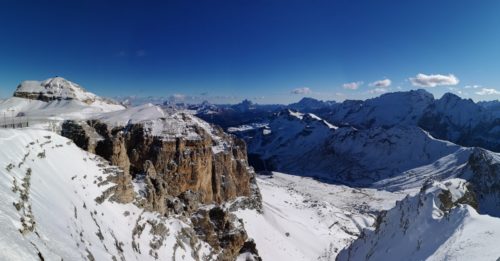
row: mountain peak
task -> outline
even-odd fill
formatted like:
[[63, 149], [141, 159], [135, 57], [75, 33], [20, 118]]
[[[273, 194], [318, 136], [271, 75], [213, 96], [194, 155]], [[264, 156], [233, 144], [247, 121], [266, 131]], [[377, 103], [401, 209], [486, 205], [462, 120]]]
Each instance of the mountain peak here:
[[298, 103], [313, 102], [319, 102], [319, 100], [309, 97], [303, 97]]
[[61, 77], [55, 76], [57, 77], [50, 78], [43, 81], [34, 81], [32, 80], [24, 81], [19, 85], [14, 93], [15, 97], [46, 101], [59, 100], [78, 100], [88, 104], [89, 104], [100, 98], [92, 93], [86, 91], [84, 88], [77, 84]]
[[299, 101], [295, 103], [289, 104], [288, 107], [289, 108], [303, 112], [308, 112], [324, 108], [336, 103], [333, 101], [323, 101], [319, 100], [309, 97], [304, 97]]
[[462, 100], [462, 98], [455, 94], [448, 92], [444, 94], [441, 98], [441, 100]]
[[404, 91], [395, 92], [391, 92], [385, 93], [378, 97], [374, 98], [374, 99], [386, 97], [394, 97], [398, 96], [398, 97], [402, 96], [407, 97], [418, 97], [427, 100], [434, 100], [434, 96], [429, 92], [423, 89], [418, 89], [414, 90]]

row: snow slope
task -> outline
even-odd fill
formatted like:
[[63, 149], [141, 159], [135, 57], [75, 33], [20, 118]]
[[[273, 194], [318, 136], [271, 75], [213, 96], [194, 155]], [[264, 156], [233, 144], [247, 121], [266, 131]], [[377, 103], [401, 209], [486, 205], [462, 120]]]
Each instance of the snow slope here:
[[192, 241], [185, 221], [173, 216], [166, 218], [144, 211], [133, 204], [119, 204], [110, 200], [104, 200], [100, 205], [96, 199], [113, 184], [106, 181], [110, 175], [120, 175], [120, 171], [103, 160], [80, 149], [67, 139], [50, 132], [30, 129], [18, 130], [8, 130], [0, 129], [0, 174], [0, 196], [3, 200], [0, 204], [0, 225], [2, 229], [0, 236], [0, 260], [38, 260], [42, 258], [46, 260], [80, 260], [84, 259], [107, 260], [117, 259], [128, 260], [194, 260], [198, 257], [213, 258], [210, 247], [200, 240]]
[[255, 239], [261, 257], [265, 260], [450, 260], [494, 260], [500, 256], [500, 248], [496, 247], [500, 236], [500, 219], [488, 215], [480, 214], [471, 206], [477, 207], [477, 200], [469, 189], [470, 185], [466, 180], [458, 178], [448, 179], [440, 182], [428, 181], [421, 190], [411, 195], [407, 195], [408, 191], [388, 192], [384, 190], [356, 188], [340, 185], [324, 183], [308, 178], [273, 172], [272, 176], [258, 175], [257, 180], [263, 199], [263, 213], [259, 213], [254, 210], [239, 210], [235, 213], [243, 219], [249, 235]]
[[452, 179], [444, 182], [434, 182], [424, 187], [418, 195], [408, 197], [397, 203], [396, 207], [386, 212], [379, 218], [375, 229], [366, 229], [363, 235], [348, 248], [340, 253], [337, 260], [497, 260], [500, 256], [500, 249], [498, 245], [500, 238], [500, 219], [485, 215], [480, 215], [470, 204], [474, 204], [474, 198], [470, 196], [465, 180], [459, 179]]
[[76, 100], [56, 100], [48, 102], [23, 98], [13, 97], [8, 99], [0, 101], [0, 114], [6, 113], [6, 117], [16, 116], [21, 113], [32, 119], [47, 119], [57, 117], [62, 117], [72, 119], [81, 119], [89, 117], [96, 114], [101, 113], [119, 110], [123, 110], [124, 106], [104, 103], [98, 101], [91, 104], [90, 105]]
[[15, 123], [28, 122], [32, 125], [42, 126], [48, 128], [49, 121], [55, 124], [60, 124], [61, 120], [70, 119], [77, 120], [89, 118], [102, 113], [126, 109], [125, 107], [110, 100], [98, 96], [85, 90], [77, 84], [60, 77], [56, 77], [41, 81], [24, 81], [17, 87], [13, 97], [4, 100], [0, 100], [0, 125]]
[[370, 226], [375, 222], [375, 212], [392, 208], [396, 200], [403, 198], [405, 194], [385, 192], [372, 189], [358, 189], [345, 186], [322, 183], [309, 178], [305, 178], [281, 173], [273, 172], [272, 176], [258, 176], [257, 180], [263, 199], [263, 215], [253, 210], [240, 210], [235, 213], [243, 219], [248, 233], [256, 242], [261, 257], [265, 260], [333, 260], [339, 251], [355, 239], [363, 228]]

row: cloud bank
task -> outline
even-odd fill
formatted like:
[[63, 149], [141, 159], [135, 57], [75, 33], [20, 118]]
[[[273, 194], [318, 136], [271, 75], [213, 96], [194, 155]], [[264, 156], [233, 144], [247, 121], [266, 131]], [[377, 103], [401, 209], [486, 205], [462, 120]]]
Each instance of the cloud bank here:
[[434, 74], [428, 75], [420, 73], [413, 77], [409, 78], [409, 79], [413, 86], [428, 87], [433, 87], [447, 85], [457, 85], [459, 82], [459, 80], [455, 75], [451, 74], [446, 75], [436, 74]]
[[344, 90], [345, 89], [355, 90], [359, 88], [363, 83], [362, 81], [358, 81], [356, 82], [344, 83], [343, 86]]
[[390, 79], [385, 79], [381, 80], [375, 81], [369, 84], [369, 85], [374, 87], [385, 88], [390, 86], [392, 82]]
[[294, 94], [299, 94], [301, 95], [306, 94], [310, 94], [312, 92], [310, 88], [308, 87], [300, 87], [302, 88], [297, 88], [292, 90], [291, 93]]
[[371, 90], [368, 91], [368, 93], [373, 94], [380, 94], [388, 92], [389, 91], [385, 88], [381, 87], [376, 87], [378, 88], [375, 88]]
[[479, 91], [474, 93], [477, 93], [475, 94], [483, 96], [486, 95], [500, 95], [500, 91], [497, 90], [492, 88], [483, 88]]

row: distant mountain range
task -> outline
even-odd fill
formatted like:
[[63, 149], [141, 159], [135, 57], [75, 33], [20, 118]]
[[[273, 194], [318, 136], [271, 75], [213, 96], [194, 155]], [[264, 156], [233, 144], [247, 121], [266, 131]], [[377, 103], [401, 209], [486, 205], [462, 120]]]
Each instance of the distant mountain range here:
[[260, 105], [254, 104], [250, 106], [242, 104], [227, 106], [214, 106], [218, 109], [196, 111], [198, 117], [219, 125], [225, 129], [258, 122], [266, 123], [278, 112], [283, 109], [289, 109], [303, 113], [313, 113], [331, 123], [337, 126], [349, 126], [359, 129], [363, 129], [375, 127], [388, 128], [396, 126], [416, 126], [428, 131], [433, 137], [448, 140], [464, 146], [479, 146], [494, 151], [500, 152], [500, 141], [496, 138], [500, 136], [500, 101], [474, 103], [471, 99], [464, 99], [448, 92], [439, 99], [435, 99], [432, 94], [424, 90], [411, 90], [413, 91], [388, 93], [368, 100], [347, 100], [341, 103], [320, 101], [310, 98], [304, 98], [299, 102], [288, 105]]

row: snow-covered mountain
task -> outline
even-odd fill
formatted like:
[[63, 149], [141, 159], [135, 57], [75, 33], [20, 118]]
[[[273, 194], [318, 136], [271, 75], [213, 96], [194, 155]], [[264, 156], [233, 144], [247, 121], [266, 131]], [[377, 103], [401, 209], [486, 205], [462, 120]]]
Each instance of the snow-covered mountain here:
[[[452, 141], [463, 146], [478, 146], [494, 151], [500, 152], [500, 143], [497, 138], [500, 134], [500, 118], [494, 102], [482, 103], [476, 103], [469, 99], [463, 99], [454, 94], [447, 93], [437, 100], [431, 93], [421, 89], [402, 92], [387, 93], [369, 100], [349, 100], [339, 103], [328, 101], [321, 101], [310, 98], [304, 98], [299, 102], [288, 105], [287, 108], [304, 113], [312, 113], [337, 126], [350, 126], [359, 129], [367, 129], [375, 127], [388, 128], [406, 126], [413, 126], [422, 128], [436, 138]], [[213, 117], [206, 117], [205, 120], [215, 123], [223, 122], [225, 128], [234, 128], [244, 124], [248, 125], [256, 123], [259, 119], [254, 117], [252, 122], [245, 114], [231, 115], [231, 122], [225, 122]], [[280, 111], [275, 110], [260, 113], [261, 123], [266, 123], [273, 114]]]
[[326, 110], [327, 109], [334, 106], [337, 103], [334, 101], [322, 101], [314, 99], [315, 98], [304, 97], [300, 101], [288, 105], [287, 108], [290, 109], [302, 112], [312, 112], [324, 109]]
[[193, 107], [196, 111], [196, 115], [206, 121], [220, 126], [226, 130], [227, 128], [257, 122], [265, 121], [271, 114], [280, 109], [286, 107], [283, 105], [262, 105], [256, 104], [248, 100], [244, 100], [240, 103], [231, 105], [213, 105], [205, 104], [206, 106]]
[[304, 107], [304, 111], [312, 112], [338, 126], [352, 126], [359, 129], [377, 127], [390, 128], [396, 126], [419, 126], [437, 138], [451, 141], [464, 146], [480, 146], [500, 153], [500, 143], [497, 138], [500, 134], [500, 118], [494, 102], [484, 103], [476, 103], [469, 99], [464, 99], [452, 93], [446, 93], [439, 99], [435, 99], [432, 94], [424, 90], [413, 90], [406, 92], [387, 93], [378, 97], [362, 101], [354, 101], [348, 100], [341, 103], [334, 103], [326, 109], [310, 109], [313, 107]]
[[447, 93], [442, 98], [437, 100], [425, 110], [418, 123], [421, 127], [427, 130], [436, 137], [449, 140], [465, 146], [480, 146], [495, 151], [500, 152], [500, 142], [498, 138], [500, 135], [500, 117], [491, 110], [475, 103], [471, 100], [463, 99], [453, 94]]
[[[253, 170], [247, 165], [245, 143], [190, 114], [180, 111], [166, 111], [152, 104], [129, 108], [107, 102], [102, 98], [86, 93], [75, 84], [58, 79], [39, 85], [47, 87], [47, 96], [14, 97], [4, 102], [5, 107], [23, 112], [21, 117], [32, 122], [34, 118], [41, 123], [22, 130], [0, 130], [0, 147], [9, 149], [1, 149], [0, 163], [6, 177], [0, 190], [5, 200], [0, 204], [2, 229], [9, 236], [0, 238], [3, 248], [0, 259], [13, 260], [39, 259], [44, 260], [203, 260], [260, 260], [253, 240], [248, 238], [244, 225], [229, 209], [236, 211], [241, 208], [260, 209], [260, 195], [255, 183]], [[22, 94], [39, 92], [34, 83], [24, 83], [20, 89]], [[45, 131], [47, 121], [59, 127], [50, 129], [58, 133]], [[101, 102], [106, 102], [113, 109], [102, 109]], [[72, 98], [66, 98], [69, 92], [74, 92]]]
[[[264, 124], [255, 124], [229, 129], [248, 141], [249, 156], [253, 165], [261, 170], [275, 170], [299, 176], [308, 176], [329, 184], [328, 191], [334, 191], [335, 184], [377, 189], [381, 193], [394, 193], [392, 199], [402, 194], [409, 194], [393, 208], [374, 208], [374, 212], [364, 211], [358, 213], [363, 216], [376, 218], [374, 222], [368, 222], [354, 238], [354, 244], [346, 243], [337, 260], [441, 260], [445, 259], [462, 260], [479, 256], [497, 258], [500, 254], [500, 250], [491, 243], [500, 237], [498, 226], [500, 213], [500, 155], [479, 147], [464, 147], [445, 140], [450, 139], [456, 140], [468, 129], [494, 122], [495, 118], [489, 111], [470, 101], [448, 94], [437, 100], [425, 91], [387, 94], [367, 101], [348, 101], [334, 106], [327, 114], [337, 125], [332, 124], [314, 114], [287, 110], [276, 113]], [[444, 126], [432, 125], [426, 126], [429, 132], [420, 127], [428, 116], [436, 118], [437, 114]], [[436, 139], [433, 135], [438, 128], [444, 130], [443, 139]], [[302, 181], [289, 181], [285, 184], [291, 188], [301, 186]], [[498, 142], [498, 137], [490, 136], [491, 142]], [[479, 238], [485, 233], [489, 235], [490, 239]], [[336, 256], [338, 252], [331, 250], [332, 256]], [[473, 145], [482, 145], [476, 141], [472, 140]], [[316, 251], [315, 258], [321, 260], [320, 256]], [[311, 189], [312, 196], [319, 193]], [[344, 206], [343, 211], [352, 211]], [[332, 232], [326, 228], [323, 233]], [[292, 199], [284, 199], [285, 204]], [[264, 219], [258, 224], [266, 224]]]
[[500, 218], [479, 214], [475, 208], [477, 208], [476, 195], [470, 191], [467, 182], [461, 179], [451, 179], [443, 182], [429, 181], [416, 196], [409, 196], [396, 203], [395, 207], [388, 211], [383, 212], [377, 219], [374, 228], [365, 229], [360, 237], [338, 255], [337, 260], [464, 260], [495, 259], [499, 257], [500, 251], [497, 244], [500, 237]]
[[425, 176], [435, 175], [445, 177], [456, 174], [457, 170], [451, 166], [441, 167], [439, 163], [444, 158], [457, 161], [453, 164], [458, 166], [467, 160], [471, 150], [445, 141], [435, 139], [418, 127], [404, 126], [387, 129], [379, 127], [364, 129], [358, 129], [351, 127], [337, 127], [318, 117], [313, 114], [305, 114], [286, 110], [276, 114], [269, 124], [262, 128], [244, 131], [248, 146], [248, 150], [254, 165], [260, 169], [275, 170], [303, 176], [312, 176], [327, 181], [335, 181], [354, 185], [373, 186], [396, 186], [400, 181], [395, 178], [400, 175], [411, 176], [414, 171], [423, 172], [425, 166], [431, 165], [424, 175], [410, 179], [417, 183], [412, 186], [418, 186]]
[[77, 84], [60, 77], [56, 77], [41, 81], [24, 81], [20, 84], [18, 86], [14, 93], [14, 97], [26, 98], [30, 99], [46, 101], [57, 100], [77, 100], [89, 104], [102, 99], [94, 94], [86, 91], [85, 89]]
[[369, 99], [365, 101], [346, 101], [336, 106], [329, 112], [322, 117], [338, 125], [348, 124], [357, 128], [366, 128], [378, 126], [381, 127], [392, 127], [398, 125], [416, 125], [423, 112], [434, 100], [433, 95], [423, 90], [414, 90], [407, 92], [403, 92], [387, 93], [375, 98]]
[[125, 109], [125, 107], [113, 101], [97, 96], [94, 94], [86, 91], [79, 85], [60, 77], [48, 79], [44, 81], [24, 81], [19, 85], [14, 93], [14, 96], [5, 100], [0, 100], [0, 123], [7, 122], [25, 121], [29, 120], [32, 124], [44, 124], [50, 121], [56, 121], [60, 122], [66, 119], [84, 119], [100, 113], [121, 110]]

